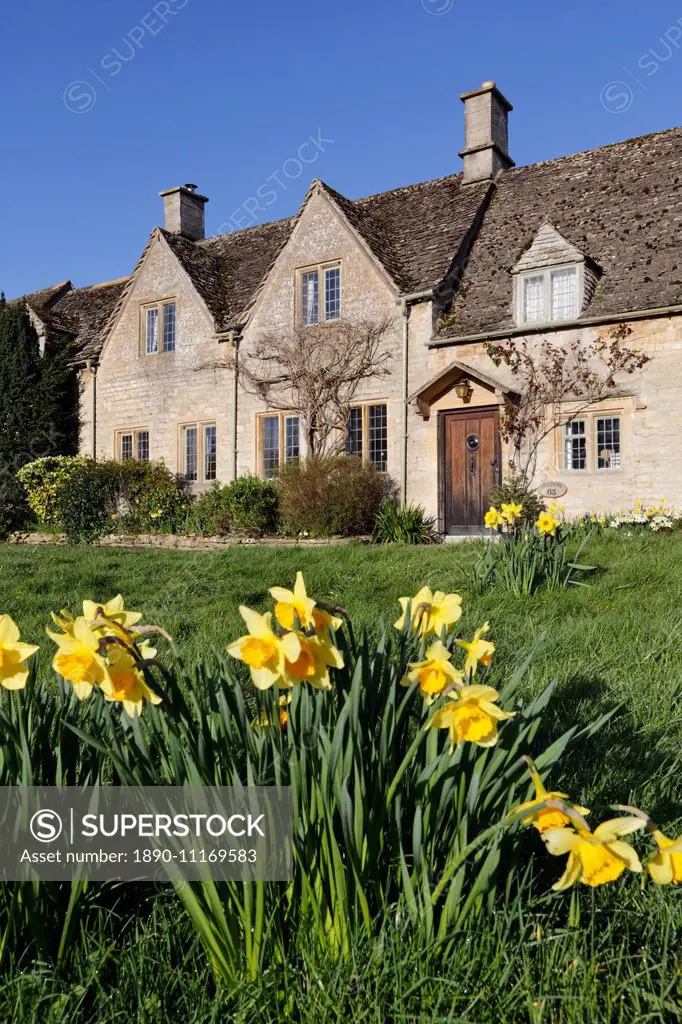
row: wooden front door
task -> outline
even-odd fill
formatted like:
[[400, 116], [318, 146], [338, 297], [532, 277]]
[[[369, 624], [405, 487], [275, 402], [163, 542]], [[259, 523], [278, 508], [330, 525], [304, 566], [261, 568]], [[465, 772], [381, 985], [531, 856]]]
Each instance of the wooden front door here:
[[476, 409], [440, 413], [440, 465], [441, 515], [443, 531], [447, 534], [479, 533], [484, 524], [484, 517], [490, 505], [490, 491], [500, 480], [499, 408], [495, 406]]

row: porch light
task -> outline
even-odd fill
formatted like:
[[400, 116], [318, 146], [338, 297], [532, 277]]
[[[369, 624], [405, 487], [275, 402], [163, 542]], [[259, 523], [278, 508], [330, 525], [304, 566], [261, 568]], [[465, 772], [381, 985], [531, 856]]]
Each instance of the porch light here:
[[471, 399], [473, 395], [473, 388], [470, 382], [467, 378], [463, 378], [455, 385], [455, 393], [464, 403], [468, 403]]

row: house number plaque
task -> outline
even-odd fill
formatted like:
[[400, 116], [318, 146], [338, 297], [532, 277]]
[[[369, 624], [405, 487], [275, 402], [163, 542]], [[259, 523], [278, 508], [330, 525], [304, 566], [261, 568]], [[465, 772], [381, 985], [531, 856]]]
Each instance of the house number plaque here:
[[554, 499], [560, 498], [567, 494], [567, 487], [563, 484], [559, 482], [547, 482], [542, 485], [541, 492], [544, 497]]

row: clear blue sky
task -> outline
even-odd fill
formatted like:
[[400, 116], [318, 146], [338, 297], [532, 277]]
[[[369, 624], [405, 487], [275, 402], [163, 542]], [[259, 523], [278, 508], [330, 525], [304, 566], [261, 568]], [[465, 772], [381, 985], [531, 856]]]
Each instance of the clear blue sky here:
[[[679, 124], [682, 120], [682, 3], [678, 0], [574, 0], [568, 5], [536, 0], [343, 0], [334, 4], [312, 0], [7, 0], [2, 11], [0, 205], [0, 287], [11, 297], [69, 278], [81, 286], [129, 274], [152, 228], [163, 218], [159, 190], [192, 180], [209, 196], [207, 231], [287, 216], [296, 210], [312, 177], [319, 177], [352, 198], [458, 171], [464, 117], [457, 94], [493, 78], [512, 103], [510, 151], [517, 164], [531, 163]], [[319, 130], [328, 142], [302, 151], [310, 162], [298, 178], [298, 148]], [[270, 208], [250, 213], [241, 205], [260, 188]]]

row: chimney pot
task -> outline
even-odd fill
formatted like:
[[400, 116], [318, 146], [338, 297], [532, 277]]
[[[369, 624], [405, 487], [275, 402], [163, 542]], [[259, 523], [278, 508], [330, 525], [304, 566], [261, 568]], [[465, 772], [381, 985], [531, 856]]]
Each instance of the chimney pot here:
[[488, 180], [494, 180], [499, 172], [515, 165], [508, 152], [508, 113], [514, 108], [497, 88], [493, 81], [486, 81], [477, 89], [460, 96], [465, 108], [465, 147], [459, 154], [464, 160], [463, 185]]
[[169, 232], [179, 234], [193, 241], [197, 241], [205, 238], [205, 204], [210, 200], [197, 192], [198, 186], [192, 183], [166, 190], [160, 193], [164, 201], [164, 228]]

